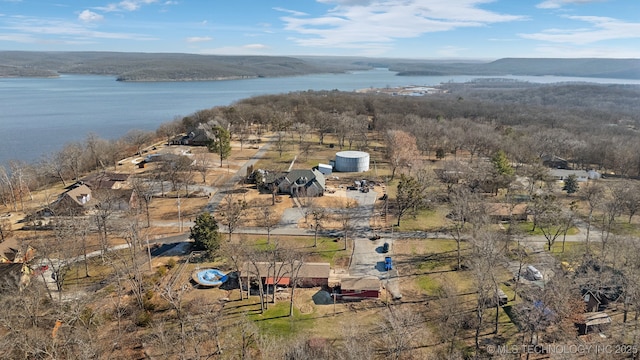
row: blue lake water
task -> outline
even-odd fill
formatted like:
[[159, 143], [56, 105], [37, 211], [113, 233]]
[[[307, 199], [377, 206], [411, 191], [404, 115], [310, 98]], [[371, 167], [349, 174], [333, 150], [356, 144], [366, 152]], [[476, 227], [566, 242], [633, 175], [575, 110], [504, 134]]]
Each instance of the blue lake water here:
[[[402, 77], [384, 69], [340, 74], [320, 74], [292, 77], [200, 82], [117, 82], [114, 77], [77, 75], [65, 75], [58, 78], [44, 79], [0, 79], [0, 166], [12, 159], [35, 161], [44, 154], [58, 151], [65, 142], [84, 140], [90, 131], [104, 138], [118, 138], [131, 129], [155, 130], [160, 123], [190, 114], [199, 110], [221, 105], [228, 105], [238, 100], [258, 95], [310, 90], [333, 90], [350, 91], [372, 87], [417, 85], [430, 86], [450, 81], [459, 82], [469, 81], [479, 76], [422, 76]], [[513, 76], [509, 78], [542, 83], [581, 81], [608, 83], [640, 84], [640, 80], [603, 79], [556, 77]]]

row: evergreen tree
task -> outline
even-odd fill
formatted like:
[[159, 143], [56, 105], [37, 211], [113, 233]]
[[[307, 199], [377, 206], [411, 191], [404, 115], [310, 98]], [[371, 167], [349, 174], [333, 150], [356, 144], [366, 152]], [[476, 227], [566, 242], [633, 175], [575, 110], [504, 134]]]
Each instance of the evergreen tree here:
[[564, 183], [564, 185], [562, 189], [568, 193], [568, 194], [572, 194], [578, 191], [579, 189], [579, 185], [577, 181], [577, 177], [572, 174], [567, 177], [567, 178]]
[[493, 163], [494, 168], [499, 175], [504, 175], [509, 176], [514, 175], [515, 171], [511, 165], [504, 151], [502, 150], [498, 150], [491, 159], [492, 165]]
[[220, 166], [222, 167], [223, 160], [228, 158], [231, 152], [231, 141], [230, 132], [221, 126], [217, 126], [212, 129], [213, 137], [208, 141], [207, 147], [209, 151], [217, 153], [220, 157]]
[[210, 213], [206, 212], [197, 216], [195, 220], [195, 224], [191, 229], [189, 238], [195, 241], [194, 247], [199, 250], [203, 250], [207, 251], [209, 257], [212, 258], [220, 246], [220, 238], [221, 236], [218, 230], [218, 225], [216, 220], [212, 217]]

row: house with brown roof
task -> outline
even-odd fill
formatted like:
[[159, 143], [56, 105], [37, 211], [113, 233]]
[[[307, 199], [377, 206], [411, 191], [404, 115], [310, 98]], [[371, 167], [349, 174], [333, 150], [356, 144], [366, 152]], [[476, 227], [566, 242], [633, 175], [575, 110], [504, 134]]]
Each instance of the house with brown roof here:
[[340, 297], [344, 300], [357, 300], [371, 298], [376, 299], [380, 296], [381, 282], [377, 277], [349, 277], [347, 278], [342, 278], [340, 285]]
[[59, 197], [50, 207], [54, 212], [59, 214], [74, 213], [80, 213], [89, 209], [89, 206], [94, 204], [92, 193], [92, 190], [87, 185], [81, 184], [70, 189], [59, 196]]
[[[330, 272], [330, 263], [301, 263], [296, 262], [292, 263], [274, 262], [258, 262], [254, 264], [250, 262], [244, 263], [240, 274], [247, 282], [253, 278], [259, 277], [264, 285], [274, 285], [289, 286], [294, 276], [298, 282], [298, 286], [305, 287], [310, 287], [327, 286]], [[294, 271], [299, 268], [297, 272], [297, 276], [291, 272], [293, 266]]]
[[93, 190], [85, 184], [81, 184], [63, 193], [50, 207], [54, 214], [63, 215], [72, 214], [80, 214], [98, 207], [115, 211], [125, 211], [134, 208], [138, 205], [138, 198], [136, 192], [132, 189], [99, 189]]
[[124, 183], [128, 180], [129, 176], [128, 174], [124, 174], [108, 172], [101, 172], [92, 174], [82, 178], [78, 183], [86, 185], [93, 190], [102, 189], [119, 189], [123, 187]]
[[511, 203], [487, 203], [486, 206], [486, 212], [489, 217], [494, 221], [498, 222], [505, 221], [509, 221], [512, 219], [516, 221], [526, 221], [528, 216], [527, 211], [527, 204], [525, 203], [509, 204]]

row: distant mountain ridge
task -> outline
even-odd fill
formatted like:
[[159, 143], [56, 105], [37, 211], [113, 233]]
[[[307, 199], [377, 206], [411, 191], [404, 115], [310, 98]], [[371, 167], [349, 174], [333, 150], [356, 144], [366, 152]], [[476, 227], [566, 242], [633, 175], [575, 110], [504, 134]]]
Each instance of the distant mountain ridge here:
[[[325, 65], [320, 62], [311, 63], [294, 57], [276, 56], [224, 56], [164, 53], [75, 52], [38, 52], [0, 51], [0, 77], [13, 77], [20, 76], [41, 77], [57, 76], [61, 74], [88, 74], [116, 76], [119, 81], [188, 81], [290, 76], [318, 73], [343, 72], [350, 67]], [[352, 65], [351, 69], [357, 68]]]
[[193, 81], [292, 76], [316, 73], [334, 73], [383, 67], [396, 72], [401, 76], [438, 75], [468, 75], [489, 76], [522, 75], [543, 76], [547, 75], [579, 77], [640, 79], [640, 59], [612, 59], [590, 58], [563, 59], [543, 58], [505, 58], [489, 62], [473, 61], [427, 60], [351, 57], [293, 56], [229, 56], [163, 53], [80, 52], [44, 52], [0, 51], [0, 77], [54, 77], [60, 74], [90, 74], [115, 76], [119, 81]]
[[612, 59], [590, 58], [561, 59], [547, 58], [505, 58], [486, 63], [455, 63], [435, 64], [395, 63], [390, 66], [391, 70], [398, 71], [400, 75], [478, 75], [495, 76], [504, 75], [557, 76], [607, 78], [640, 79], [640, 59]]

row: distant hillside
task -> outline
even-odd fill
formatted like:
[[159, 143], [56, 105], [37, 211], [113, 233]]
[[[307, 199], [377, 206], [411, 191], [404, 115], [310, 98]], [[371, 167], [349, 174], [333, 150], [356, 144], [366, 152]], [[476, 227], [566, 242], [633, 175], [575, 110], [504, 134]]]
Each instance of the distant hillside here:
[[93, 52], [34, 52], [0, 51], [0, 77], [49, 77], [61, 74], [92, 74], [116, 76], [119, 81], [188, 81], [291, 76], [315, 73], [327, 73], [369, 69], [377, 67], [388, 68], [402, 76], [427, 75], [474, 75], [483, 76], [528, 75], [540, 76], [547, 75], [585, 77], [640, 79], [640, 59], [543, 59], [507, 58], [489, 62], [347, 57], [321, 57], [249, 56], [221, 56], [188, 54]]
[[486, 76], [519, 75], [543, 76], [547, 75], [581, 77], [633, 79], [640, 79], [640, 59], [543, 59], [521, 58], [506, 58], [487, 63], [412, 63], [400, 62], [390, 63], [389, 68], [394, 71], [398, 71], [400, 75], [410, 76], [421, 75], [479, 75]]
[[340, 72], [345, 71], [346, 67], [341, 67], [330, 64], [324, 65], [320, 62], [309, 62], [291, 57], [249, 56], [224, 56], [180, 54], [117, 53], [113, 52], [23, 52], [5, 51], [0, 53], [0, 77], [29, 76], [33, 77], [52, 76], [59, 74], [86, 74], [111, 75], [122, 81], [184, 81], [213, 80], [242, 78], [291, 76], [315, 73]]
[[9, 66], [0, 64], [0, 77], [55, 77], [59, 75], [56, 72], [48, 70], [29, 68], [31, 67], [17, 66]]

